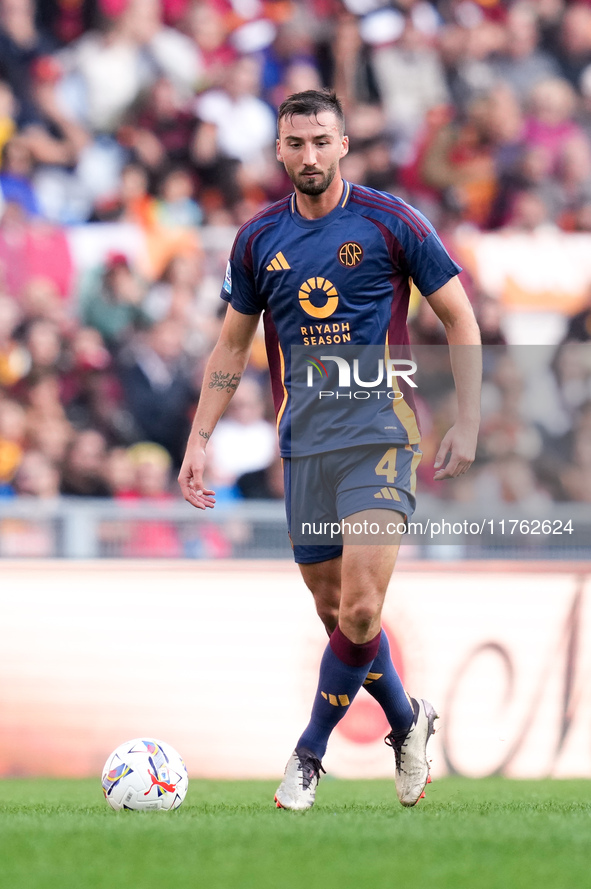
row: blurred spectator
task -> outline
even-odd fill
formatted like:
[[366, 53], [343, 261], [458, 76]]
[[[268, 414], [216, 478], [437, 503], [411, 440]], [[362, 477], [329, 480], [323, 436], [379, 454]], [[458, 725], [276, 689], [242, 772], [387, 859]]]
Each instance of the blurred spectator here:
[[29, 450], [23, 456], [14, 479], [14, 490], [17, 495], [33, 497], [43, 499], [53, 499], [58, 497], [60, 493], [60, 475], [56, 465], [49, 460], [41, 451]]
[[107, 258], [103, 274], [96, 291], [87, 295], [82, 310], [82, 323], [97, 330], [110, 350], [115, 350], [137, 327], [142, 325], [146, 320], [142, 305], [145, 293], [145, 288], [133, 271], [126, 256], [121, 253], [111, 253]]
[[471, 102], [481, 94], [492, 90], [497, 82], [492, 63], [495, 55], [503, 51], [506, 45], [505, 31], [502, 23], [488, 19], [482, 6], [460, 3], [455, 5], [453, 20], [446, 23], [439, 36], [439, 49], [453, 103], [458, 113], [463, 114]]
[[[430, 128], [422, 134], [418, 151], [419, 157], [418, 172], [424, 184], [439, 191], [445, 207], [455, 212], [460, 218], [473, 222], [482, 227], [494, 226], [505, 221], [503, 217], [511, 188], [521, 183], [517, 170], [522, 153], [523, 115], [513, 92], [505, 85], [497, 85], [470, 102], [463, 120], [450, 120], [443, 112], [431, 116]], [[406, 179], [412, 185], [414, 179]]]
[[514, 192], [509, 212], [504, 227], [527, 233], [533, 233], [542, 226], [550, 224], [552, 219], [551, 210], [546, 197], [542, 191], [533, 187], [524, 187]]
[[240, 178], [246, 171], [254, 181], [264, 182], [269, 166], [274, 174], [275, 164], [270, 165], [276, 134], [276, 124], [275, 117], [269, 106], [258, 98], [260, 71], [260, 63], [253, 57], [244, 57], [235, 61], [226, 71], [223, 88], [214, 89], [197, 98], [196, 113], [200, 121], [194, 144], [194, 157], [201, 177], [219, 190], [230, 205], [237, 203], [241, 196]]
[[[358, 106], [377, 99], [377, 89], [371, 75], [368, 62], [369, 50], [361, 35], [361, 22], [357, 15], [343, 11], [335, 19], [333, 43], [334, 84], [335, 90], [342, 99], [344, 108], [352, 110]], [[318, 67], [317, 73], [318, 79], [322, 81], [321, 72]], [[281, 98], [287, 98], [288, 93]]]
[[315, 65], [307, 61], [293, 61], [286, 68], [281, 82], [275, 91], [274, 95], [273, 106], [278, 107], [289, 95], [313, 89], [318, 90], [322, 88], [322, 82], [318, 70]]
[[16, 122], [15, 122], [17, 107], [13, 92], [9, 84], [4, 81], [0, 80], [0, 152], [2, 154], [5, 144], [9, 141], [16, 131]]
[[184, 350], [190, 358], [198, 358], [206, 353], [209, 344], [216, 341], [219, 331], [219, 321], [214, 311], [219, 308], [217, 286], [212, 307], [208, 302], [203, 280], [203, 256], [194, 254], [178, 255], [171, 260], [161, 276], [148, 291], [143, 307], [153, 323], [169, 319], [182, 323], [185, 329]]
[[119, 447], [112, 447], [108, 453], [105, 468], [105, 478], [109, 488], [111, 496], [118, 499], [126, 499], [129, 495], [133, 494], [135, 483], [135, 467], [130, 455], [129, 448]]
[[549, 176], [548, 163], [548, 156], [544, 149], [537, 147], [529, 148], [521, 144], [512, 159], [512, 163], [508, 164], [499, 180], [497, 193], [493, 206], [490, 218], [490, 224], [492, 228], [501, 228], [506, 226], [513, 211], [513, 205], [517, 196], [525, 191], [538, 193], [545, 204], [549, 213], [553, 214], [557, 211], [558, 205], [557, 183]]
[[109, 166], [105, 154], [100, 152], [96, 162], [91, 161], [96, 151], [96, 143], [90, 131], [75, 120], [66, 100], [60, 93], [64, 71], [55, 56], [44, 56], [37, 59], [32, 68], [32, 94], [35, 104], [35, 116], [22, 131], [22, 136], [31, 152], [36, 164], [33, 180], [36, 194], [44, 216], [54, 222], [68, 224], [86, 221], [90, 216], [93, 199], [104, 187], [105, 174], [108, 183]]
[[96, 208], [96, 217], [100, 220], [116, 220], [141, 226], [146, 255], [142, 269], [151, 278], [158, 278], [172, 259], [177, 256], [188, 256], [200, 253], [201, 245], [195, 226], [201, 219], [201, 209], [193, 199], [194, 179], [191, 171], [185, 167], [173, 167], [162, 172], [162, 186], [164, 190], [157, 199], [150, 193], [148, 171], [140, 164], [133, 162], [123, 168], [118, 194], [110, 196], [109, 200], [99, 203]]
[[114, 133], [126, 110], [137, 97], [149, 78], [143, 65], [139, 47], [128, 32], [124, 16], [113, 18], [104, 17], [99, 30], [87, 32], [62, 52], [61, 57], [66, 75], [65, 89], [74, 100], [71, 105], [80, 123], [94, 132]]
[[168, 76], [182, 89], [189, 91], [198, 80], [200, 68], [198, 54], [191, 40], [175, 30], [161, 26], [159, 0], [129, 0], [120, 14], [112, 17], [104, 16], [100, 30], [87, 32], [62, 52], [62, 61], [68, 72], [71, 90], [77, 89], [79, 97], [78, 111], [80, 121], [96, 132], [114, 133], [124, 117], [126, 111], [138, 97], [142, 89], [146, 88], [161, 74]]
[[480, 440], [480, 453], [483, 458], [495, 461], [514, 455], [532, 461], [540, 455], [542, 448], [542, 437], [539, 430], [524, 414], [525, 378], [522, 370], [511, 355], [501, 353], [488, 382], [483, 388], [483, 411]]
[[503, 312], [499, 300], [489, 296], [481, 294], [475, 309], [477, 319], [481, 334], [482, 343], [485, 347], [506, 345], [506, 339], [502, 329]]
[[587, 342], [591, 340], [591, 292], [590, 294], [589, 304], [580, 312], [570, 318], [567, 331], [565, 337], [565, 342]]
[[18, 117], [20, 125], [35, 118], [35, 109], [31, 94], [31, 66], [35, 59], [54, 50], [55, 46], [50, 36], [38, 29], [35, 20], [35, 3], [31, 0], [0, 0], [0, 77], [8, 81], [18, 102]]
[[26, 406], [28, 435], [35, 429], [44, 429], [46, 425], [54, 421], [66, 422], [66, 413], [62, 402], [61, 383], [58, 373], [51, 370], [42, 369], [33, 371], [23, 382], [19, 389], [22, 394], [22, 400]]
[[217, 494], [222, 489], [231, 489], [238, 478], [246, 473], [268, 469], [275, 457], [276, 449], [276, 432], [272, 423], [265, 419], [265, 404], [261, 388], [254, 378], [244, 377], [240, 383], [224, 416], [217, 425], [215, 438], [211, 442], [208, 475], [210, 482]]
[[63, 378], [64, 400], [68, 419], [75, 429], [93, 428], [101, 432], [109, 444], [128, 444], [134, 441], [137, 433], [133, 419], [125, 406], [121, 384], [116, 374], [109, 354], [98, 331], [91, 328], [80, 328], [71, 339], [67, 356], [67, 371]]
[[384, 108], [388, 127], [394, 137], [396, 157], [400, 162], [409, 162], [412, 145], [430, 108], [446, 104], [449, 98], [442, 66], [432, 41], [438, 26], [436, 14], [428, 4], [424, 4], [425, 10], [430, 9], [432, 13], [432, 20], [425, 21], [411, 12], [401, 24], [403, 30], [397, 40], [376, 46], [371, 53], [371, 67]]
[[34, 167], [33, 156], [25, 138], [21, 136], [15, 136], [4, 144], [2, 152], [2, 168], [0, 174], [0, 188], [5, 202], [18, 205], [25, 216], [32, 217], [40, 215], [40, 209], [33, 183], [33, 173]]
[[264, 469], [244, 473], [238, 477], [236, 485], [241, 497], [245, 499], [282, 499], [284, 494], [283, 464], [278, 452], [272, 463]]
[[26, 408], [27, 429], [26, 434], [27, 446], [41, 452], [53, 463], [58, 466], [62, 464], [69, 444], [74, 435], [74, 430], [68, 421], [62, 397], [61, 377], [55, 370], [43, 370], [31, 372], [20, 384], [17, 389], [21, 401]]
[[63, 74], [62, 68], [55, 56], [40, 56], [31, 67], [31, 91], [35, 106], [35, 117], [23, 130], [36, 161], [41, 163], [72, 167], [76, 164], [82, 151], [91, 142], [91, 136], [88, 130], [77, 123], [67, 109], [59, 92], [59, 87]]
[[220, 85], [223, 81], [226, 70], [236, 57], [236, 51], [229, 43], [227, 38], [230, 30], [228, 16], [224, 16], [223, 7], [198, 0], [190, 3], [181, 23], [184, 30], [193, 41], [198, 51], [202, 69], [201, 81], [197, 85], [200, 89]]
[[[57, 536], [55, 524], [42, 518], [36, 520], [11, 518], [0, 520], [0, 556], [17, 558], [50, 557], [56, 555]], [[59, 496], [59, 472], [55, 465], [40, 451], [30, 450], [24, 454], [14, 478], [13, 486], [15, 496], [26, 498], [33, 498], [37, 501], [55, 501]], [[36, 514], [41, 510], [36, 507]]]
[[123, 499], [131, 499], [148, 498], [169, 501], [173, 496], [171, 489], [173, 481], [172, 476], [172, 460], [167, 450], [161, 446], [152, 442], [140, 442], [127, 449], [127, 453], [132, 469], [132, 486], [126, 493], [120, 492], [119, 497]]
[[171, 455], [176, 465], [180, 466], [190, 426], [191, 411], [197, 400], [197, 392], [193, 379], [194, 371], [184, 352], [184, 327], [177, 321], [169, 319], [157, 323], [148, 331], [135, 335], [121, 355], [120, 374], [127, 407], [135, 422], [139, 437], [162, 445]]
[[582, 134], [570, 140], [563, 150], [559, 159], [556, 175], [556, 217], [562, 229], [569, 230], [575, 230], [577, 215], [580, 208], [591, 201], [591, 145], [586, 137]]
[[[116, 495], [117, 499], [128, 502], [146, 499], [164, 504], [174, 497], [171, 493], [172, 477], [172, 463], [170, 455], [164, 448], [151, 442], [141, 442], [128, 449], [127, 454], [132, 470], [132, 487], [124, 491], [120, 490]], [[134, 521], [126, 523], [121, 529], [122, 537], [119, 541], [120, 554], [129, 557], [166, 557], [173, 558], [182, 555], [183, 549], [178, 530], [174, 524], [163, 519], [155, 519], [150, 521]]]
[[67, 300], [71, 292], [73, 273], [73, 263], [66, 232], [60, 227], [51, 225], [38, 219], [29, 222], [15, 204], [7, 204], [3, 215], [0, 220], [0, 281], [4, 282], [5, 290], [9, 295], [17, 297], [22, 293], [28, 281], [33, 278], [42, 277], [53, 281], [61, 297]]
[[28, 445], [32, 448], [43, 452], [47, 458], [59, 467], [63, 465], [68, 448], [76, 432], [67, 420], [56, 417], [44, 421], [43, 425], [31, 425], [28, 430], [27, 437]]
[[492, 60], [492, 69], [496, 78], [507, 84], [521, 100], [525, 99], [539, 82], [560, 76], [561, 72], [559, 64], [551, 54], [539, 46], [540, 36], [537, 12], [534, 6], [524, 2], [518, 2], [508, 11], [504, 33], [504, 45], [501, 52]]
[[187, 164], [190, 159], [190, 146], [196, 126], [196, 119], [183, 101], [173, 82], [168, 78], [160, 77], [152, 86], [137, 110], [127, 115], [118, 132], [118, 138], [121, 144], [131, 149], [142, 164], [152, 171], [158, 172], [170, 163], [179, 164]]
[[562, 343], [556, 351], [552, 364], [560, 401], [567, 412], [573, 425], [578, 411], [591, 400], [591, 354], [582, 340]]
[[561, 220], [562, 225], [566, 230], [570, 230], [581, 233], [587, 233], [591, 232], [591, 199], [582, 198], [580, 202]]
[[310, 10], [304, 10], [303, 6], [292, 4], [288, 19], [279, 23], [274, 40], [265, 52], [262, 73], [261, 93], [274, 107], [278, 107], [285, 98], [290, 94], [308, 89], [319, 89], [322, 85], [317, 57], [315, 53], [314, 30], [310, 20]]
[[75, 323], [69, 314], [67, 302], [59, 292], [55, 283], [52, 279], [39, 275], [29, 279], [25, 284], [19, 296], [19, 304], [24, 316], [24, 326], [28, 326], [34, 320], [47, 320], [57, 327], [61, 335], [67, 335]]
[[75, 374], [95, 371], [102, 372], [108, 370], [111, 364], [111, 356], [105, 345], [102, 337], [99, 331], [93, 328], [81, 327], [73, 333], [69, 343], [69, 369]]
[[107, 497], [110, 493], [105, 477], [105, 463], [107, 451], [105, 437], [95, 430], [85, 430], [76, 434], [68, 448], [63, 465], [60, 490], [62, 494], [70, 496], [93, 497]]
[[59, 0], [50, 0], [50, 2], [43, 2], [38, 4], [37, 13], [37, 18], [41, 26], [51, 33], [60, 44], [66, 44], [80, 36], [83, 31], [91, 27], [96, 10], [97, 0], [75, 0], [75, 2], [64, 3]]
[[200, 206], [194, 198], [195, 188], [194, 180], [189, 169], [181, 166], [177, 166], [164, 172], [161, 177], [158, 190], [158, 196], [155, 206], [155, 218], [158, 225], [167, 228], [190, 228], [201, 223], [203, 216]]
[[26, 434], [26, 414], [22, 406], [16, 401], [9, 399], [0, 399], [0, 483], [5, 485], [10, 483], [22, 459], [24, 453]]
[[563, 153], [571, 141], [584, 135], [582, 129], [574, 120], [577, 103], [576, 94], [567, 81], [559, 78], [553, 78], [539, 82], [531, 91], [528, 98], [528, 114], [525, 121], [524, 142], [527, 147], [538, 149], [545, 154], [547, 172], [551, 175], [556, 173]]
[[571, 441], [570, 464], [562, 464], [560, 472], [561, 479], [567, 499], [580, 502], [591, 503], [591, 401], [587, 401], [581, 408], [576, 419]]
[[419, 297], [416, 309], [409, 321], [409, 328], [412, 342], [417, 344], [426, 345], [437, 345], [442, 346], [446, 344], [445, 330], [441, 322], [429, 304], [428, 300], [419, 295]]
[[154, 283], [148, 292], [145, 302], [145, 310], [153, 321], [159, 321], [169, 317], [184, 323], [192, 323], [192, 310], [198, 295], [198, 288], [201, 278], [201, 262], [199, 256], [186, 256], [180, 255], [171, 260], [158, 281]]
[[200, 52], [194, 41], [177, 29], [165, 26], [162, 20], [163, 6], [162, 0], [127, 0], [121, 15], [122, 32], [138, 47], [141, 61], [145, 65], [148, 83], [153, 83], [156, 78], [161, 75], [169, 79], [184, 97], [190, 97], [203, 76], [203, 65]]
[[[536, 455], [536, 466], [543, 474], [556, 499], [569, 499], [563, 485], [563, 471], [566, 465], [573, 462], [575, 434], [591, 400], [591, 363], [586, 345], [564, 342], [553, 355], [551, 366], [547, 369], [538, 362], [537, 372], [529, 374], [528, 386], [523, 403], [523, 413], [527, 419], [534, 422], [541, 435], [544, 446], [541, 453]], [[533, 349], [522, 356], [530, 358], [534, 369], [540, 355]]]
[[149, 180], [148, 173], [144, 165], [135, 161], [126, 163], [121, 171], [117, 193], [112, 194], [96, 202], [94, 212], [97, 221], [118, 221], [136, 224], [147, 230], [152, 224], [152, 212], [153, 200], [149, 192]]
[[[315, 0], [310, 4], [138, 0], [37, 4], [27, 0], [0, 0], [0, 406], [0, 496], [14, 496], [18, 466], [23, 464], [22, 491], [33, 495], [35, 467], [39, 467], [39, 497], [59, 484], [73, 493], [138, 499], [151, 491], [166, 500], [172, 465], [180, 462], [201, 374], [200, 361], [216, 340], [223, 314], [217, 295], [236, 225], [292, 188], [274, 157], [275, 107], [292, 92], [333, 84], [345, 102], [350, 151], [342, 166], [347, 179], [403, 196], [435, 222], [452, 252], [457, 247], [477, 283], [469, 289], [485, 343], [500, 347], [486, 352], [482, 435], [477, 466], [453, 488], [431, 487], [434, 496], [497, 498], [498, 502], [544, 503], [549, 493], [556, 499], [589, 500], [587, 404], [591, 396], [591, 372], [586, 349], [591, 333], [587, 307], [566, 321], [565, 344], [530, 365], [510, 347], [518, 317], [507, 312], [506, 293], [495, 278], [513, 245], [530, 238], [550, 245], [559, 226], [575, 252], [591, 232], [591, 6], [586, 2], [483, 2], [405, 0], [384, 9], [367, 0]], [[282, 483], [267, 395], [249, 378], [244, 379], [210, 449], [213, 486], [231, 496], [278, 497]], [[431, 347], [445, 341], [442, 328], [423, 298], [414, 293], [411, 332], [414, 344], [430, 344], [433, 362], [424, 361], [420, 407], [424, 437], [420, 484], [430, 487], [428, 466], [456, 403], [448, 394], [447, 372]], [[56, 541], [28, 523], [2, 528], [1, 552], [40, 554]], [[168, 551], [195, 555], [229, 555], [232, 546], [215, 525], [201, 524], [194, 540], [174, 541]], [[127, 449], [137, 440], [158, 443], [144, 479]], [[144, 546], [113, 528], [113, 545], [166, 555], [166, 535]], [[569, 262], [564, 269], [565, 286], [583, 294], [588, 286], [585, 267]], [[542, 273], [524, 264], [510, 279], [517, 293]], [[254, 374], [265, 362], [257, 336], [249, 367]], [[473, 227], [499, 231], [485, 240], [469, 233]]]
[[496, 192], [495, 163], [494, 147], [490, 139], [489, 122], [489, 100], [484, 97], [471, 101], [464, 121], [454, 121], [444, 126], [434, 137], [424, 153], [422, 163], [422, 177], [425, 184], [439, 190], [441, 196], [445, 195], [461, 208], [463, 218], [481, 225], [485, 223], [490, 213]]
[[33, 375], [46, 372], [58, 372], [63, 369], [63, 344], [59, 328], [53, 321], [42, 318], [38, 318], [26, 323], [22, 337], [23, 343], [29, 355], [30, 368], [29, 373]]
[[573, 2], [566, 5], [559, 28], [558, 39], [554, 41], [558, 59], [564, 76], [575, 89], [580, 89], [582, 75], [591, 63], [591, 8], [584, 2]]
[[524, 512], [546, 517], [548, 507], [551, 501], [550, 495], [539, 482], [528, 458], [517, 454], [508, 453], [501, 459], [493, 461], [480, 472], [475, 482], [475, 492], [478, 499], [492, 507], [498, 504], [512, 505], [517, 504]]
[[4, 295], [0, 294], [0, 388], [9, 388], [19, 381], [28, 371], [30, 363], [28, 354], [22, 345], [17, 340], [14, 335], [21, 317], [19, 309], [15, 301]]

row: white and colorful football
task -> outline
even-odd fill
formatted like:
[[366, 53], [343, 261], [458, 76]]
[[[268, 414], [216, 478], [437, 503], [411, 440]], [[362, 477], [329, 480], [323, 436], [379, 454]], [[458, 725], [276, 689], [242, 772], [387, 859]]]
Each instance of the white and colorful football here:
[[139, 738], [121, 744], [107, 759], [102, 776], [102, 786], [105, 799], [114, 810], [170, 810], [178, 808], [185, 798], [188, 787], [188, 777], [186, 767], [182, 758], [170, 744], [151, 738]]

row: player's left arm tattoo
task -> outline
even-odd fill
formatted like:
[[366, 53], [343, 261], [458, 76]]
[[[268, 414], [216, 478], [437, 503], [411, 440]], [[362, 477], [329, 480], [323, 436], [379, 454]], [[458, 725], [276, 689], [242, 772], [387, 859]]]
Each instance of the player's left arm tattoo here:
[[213, 371], [210, 376], [210, 381], [207, 388], [233, 393], [236, 389], [241, 379], [242, 373], [224, 373], [220, 371]]
[[208, 441], [211, 437], [211, 433], [209, 433], [202, 428], [199, 431], [198, 435], [206, 440], [204, 441]]

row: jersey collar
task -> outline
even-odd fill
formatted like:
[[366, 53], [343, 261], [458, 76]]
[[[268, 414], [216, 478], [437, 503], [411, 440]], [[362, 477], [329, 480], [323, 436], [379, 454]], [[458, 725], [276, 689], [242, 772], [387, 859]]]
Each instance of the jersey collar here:
[[351, 193], [351, 184], [343, 179], [343, 190], [338, 204], [333, 210], [324, 216], [317, 219], [307, 219], [301, 216], [297, 209], [296, 198], [296, 193], [292, 193], [289, 206], [292, 219], [295, 223], [301, 227], [311, 229], [321, 228], [329, 224], [341, 215], [342, 211], [348, 204]]

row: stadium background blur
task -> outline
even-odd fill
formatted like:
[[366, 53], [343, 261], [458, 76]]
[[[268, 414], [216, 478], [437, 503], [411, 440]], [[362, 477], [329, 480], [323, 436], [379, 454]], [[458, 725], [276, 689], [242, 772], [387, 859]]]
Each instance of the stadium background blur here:
[[[204, 361], [218, 334], [223, 310], [217, 295], [235, 229], [254, 213], [292, 189], [274, 154], [274, 110], [289, 92], [333, 85], [344, 100], [352, 151], [342, 162], [345, 178], [400, 195], [427, 214], [465, 270], [462, 276], [492, 356], [486, 361], [482, 441], [475, 466], [463, 484], [433, 486], [429, 463], [451, 408], [447, 388], [425, 386], [418, 401], [426, 455], [420, 470], [419, 489], [435, 500], [544, 507], [591, 503], [591, 255], [591, 3], [556, 0], [505, 3], [492, 0], [404, 0], [384, 6], [379, 0], [213, 0], [81, 0], [77, 2], [0, 0], [0, 556], [78, 554], [214, 557], [240, 554], [244, 524], [231, 531], [205, 522], [188, 537], [177, 521], [180, 496], [175, 479], [200, 387]], [[262, 341], [258, 338], [246, 377], [211, 443], [210, 480], [221, 505], [254, 499], [280, 502], [282, 487]], [[106, 500], [118, 505], [93, 532], [100, 540], [78, 552], [57, 521], [40, 521], [31, 508], [62, 516], [64, 504]], [[410, 324], [413, 343], [436, 347], [446, 340], [428, 305], [415, 293]], [[145, 497], [171, 515], [148, 527], [137, 516]], [[518, 354], [526, 346], [541, 349], [530, 374]], [[284, 543], [270, 546], [268, 555], [288, 553]]]
[[[435, 775], [591, 776], [591, 742], [589, 563], [591, 520], [591, 3], [556, 0], [504, 3], [493, 0], [346, 0], [161, 0], [0, 0], [0, 596], [4, 624], [0, 652], [0, 775], [95, 775], [121, 739], [142, 734], [164, 737], [184, 753], [191, 775], [276, 777], [307, 714], [325, 638], [290, 555], [262, 337], [257, 338], [248, 371], [210, 445], [210, 483], [219, 495], [216, 509], [203, 516], [181, 500], [175, 478], [201, 383], [204, 361], [218, 335], [223, 309], [218, 293], [237, 226], [292, 188], [274, 157], [275, 109], [289, 92], [333, 85], [344, 100], [352, 149], [342, 164], [345, 178], [400, 195], [426, 213], [459, 263], [486, 342], [482, 431], [476, 463], [464, 479], [436, 486], [430, 475], [435, 449], [454, 411], [444, 335], [421, 295], [413, 293], [410, 326], [421, 377], [417, 401], [423, 433], [418, 515], [500, 521], [526, 517], [525, 534], [411, 542], [403, 547], [384, 618], [404, 683], [441, 706], [443, 727], [433, 741]], [[361, 694], [334, 734], [325, 765], [335, 776], [378, 777], [392, 772], [381, 711]], [[577, 535], [531, 535], [529, 517], [576, 525]], [[228, 650], [221, 661], [214, 627], [223, 628]]]

